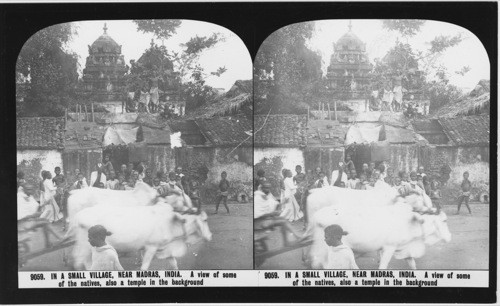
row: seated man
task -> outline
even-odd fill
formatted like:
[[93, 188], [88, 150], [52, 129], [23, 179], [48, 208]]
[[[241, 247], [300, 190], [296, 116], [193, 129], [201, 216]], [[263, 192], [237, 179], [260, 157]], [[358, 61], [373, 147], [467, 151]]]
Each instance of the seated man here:
[[255, 191], [254, 204], [254, 229], [261, 230], [271, 228], [277, 226], [281, 227], [285, 247], [290, 245], [287, 235], [288, 232], [292, 233], [298, 240], [302, 239], [301, 235], [296, 232], [288, 221], [280, 216], [280, 209], [278, 208], [279, 204], [270, 192], [271, 184], [266, 180], [261, 186], [261, 190]]

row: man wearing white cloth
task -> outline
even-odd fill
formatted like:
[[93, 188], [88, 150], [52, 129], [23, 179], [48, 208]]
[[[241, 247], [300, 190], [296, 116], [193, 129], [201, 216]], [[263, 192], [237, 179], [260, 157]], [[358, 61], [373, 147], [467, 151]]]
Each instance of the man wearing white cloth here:
[[25, 219], [31, 217], [37, 217], [41, 214], [38, 212], [39, 206], [38, 202], [34, 199], [33, 195], [34, 191], [34, 186], [28, 183], [22, 185], [23, 188], [19, 188], [17, 196], [17, 220]]
[[340, 182], [344, 182], [344, 185], [347, 186], [348, 184], [348, 177], [344, 170], [344, 164], [343, 162], [339, 162], [337, 170], [332, 171], [331, 180], [331, 186], [335, 186], [340, 187]]
[[282, 227], [281, 228], [285, 246], [290, 244], [287, 236], [287, 232], [292, 233], [297, 239], [301, 239], [301, 236], [296, 232], [288, 221], [278, 215], [280, 214], [279, 207], [279, 203], [270, 192], [271, 185], [268, 181], [264, 181], [261, 185], [259, 189], [254, 192], [254, 229], [258, 230], [261, 229], [267, 229], [276, 226]]

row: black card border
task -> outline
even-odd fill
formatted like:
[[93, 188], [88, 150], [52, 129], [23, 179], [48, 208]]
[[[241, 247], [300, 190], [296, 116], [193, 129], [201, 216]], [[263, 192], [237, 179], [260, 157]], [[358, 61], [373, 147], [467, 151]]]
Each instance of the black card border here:
[[[0, 90], [3, 99], [0, 113], [4, 114], [0, 130], [3, 142], [0, 174], [5, 185], [0, 190], [5, 197], [0, 222], [5, 230], [0, 236], [0, 303], [18, 304], [89, 303], [138, 303], [195, 302], [199, 303], [238, 302], [252, 303], [257, 302], [323, 303], [327, 302], [360, 303], [491, 303], [496, 301], [497, 275], [497, 202], [496, 189], [491, 190], [490, 223], [490, 288], [272, 288], [266, 287], [240, 288], [236, 287], [216, 288], [135, 288], [119, 289], [115, 288], [95, 289], [17, 289], [17, 254], [15, 225], [16, 201], [14, 190], [15, 162], [15, 87], [14, 76], [17, 54], [29, 36], [44, 27], [59, 23], [82, 20], [138, 19], [163, 18], [189, 19], [211, 22], [225, 27], [237, 34], [245, 42], [253, 60], [261, 43], [269, 34], [283, 26], [298, 22], [325, 19], [424, 19], [450, 22], [468, 29], [479, 37], [489, 54], [491, 71], [491, 118], [491, 144], [497, 144], [497, 66], [498, 6], [496, 2], [390, 2], [289, 2], [264, 3], [260, 2], [230, 3], [204, 3], [117, 3], [51, 4], [0, 4]], [[492, 185], [496, 187], [497, 160], [492, 158], [490, 174]], [[491, 145], [492, 156], [497, 156], [496, 145]]]

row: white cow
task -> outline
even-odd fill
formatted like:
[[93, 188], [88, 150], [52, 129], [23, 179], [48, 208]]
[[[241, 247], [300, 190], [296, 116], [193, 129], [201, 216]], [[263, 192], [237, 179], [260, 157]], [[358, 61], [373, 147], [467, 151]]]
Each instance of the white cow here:
[[138, 182], [133, 190], [117, 190], [103, 189], [91, 187], [87, 188], [74, 190], [70, 192], [67, 204], [68, 215], [68, 219], [71, 219], [77, 213], [85, 208], [101, 205], [114, 206], [119, 206], [123, 207], [128, 206], [142, 206], [155, 204], [158, 197], [157, 191], [145, 183]]
[[324, 240], [324, 228], [335, 223], [339, 225], [349, 234], [343, 237], [343, 242], [350, 247], [356, 253], [361, 254], [376, 251], [381, 252], [379, 269], [386, 269], [393, 255], [398, 259], [406, 259], [412, 269], [416, 269], [414, 258], [422, 257], [425, 253], [425, 245], [431, 245], [442, 240], [447, 242], [451, 241], [451, 236], [446, 223], [446, 216], [444, 212], [433, 214], [421, 214], [414, 212], [411, 205], [402, 203], [396, 205], [382, 206], [365, 205], [343, 205], [326, 207], [319, 210], [312, 216], [313, 240], [314, 241], [309, 253], [309, 258], [312, 268], [322, 268], [327, 256], [327, 246]]
[[[433, 206], [430, 198], [426, 195], [423, 196], [415, 194], [411, 194], [403, 198], [396, 189], [388, 187], [376, 188], [369, 190], [358, 190], [329, 186], [322, 188], [312, 189], [307, 199], [307, 213], [310, 219], [322, 208], [330, 206], [346, 205], [350, 206], [353, 205], [357, 206], [362, 205], [381, 206], [394, 205], [397, 203], [409, 203], [415, 210], [422, 211], [428, 210]], [[310, 235], [310, 225], [306, 233]]]
[[[137, 182], [134, 189], [126, 191], [95, 188], [91, 187], [71, 191], [67, 206], [68, 212], [68, 220], [82, 209], [99, 205], [114, 206], [124, 207], [125, 206], [141, 206], [154, 205], [158, 201], [162, 201], [156, 190], [145, 183]], [[192, 201], [186, 194], [180, 193], [180, 195], [175, 195], [166, 196], [164, 201], [170, 204], [176, 210], [185, 211], [193, 208]]]
[[106, 238], [106, 242], [122, 253], [143, 251], [141, 270], [147, 270], [153, 258], [168, 258], [171, 266], [177, 270], [176, 257], [180, 257], [186, 254], [188, 244], [194, 244], [203, 239], [210, 241], [212, 235], [208, 227], [206, 213], [194, 214], [182, 214], [175, 212], [170, 205], [163, 203], [151, 206], [126, 206], [118, 210], [111, 206], [95, 206], [81, 210], [71, 221], [70, 232], [74, 233], [76, 241], [73, 251], [73, 264], [76, 269], [88, 269], [91, 265], [91, 247], [88, 241], [88, 228], [100, 224], [113, 234]]

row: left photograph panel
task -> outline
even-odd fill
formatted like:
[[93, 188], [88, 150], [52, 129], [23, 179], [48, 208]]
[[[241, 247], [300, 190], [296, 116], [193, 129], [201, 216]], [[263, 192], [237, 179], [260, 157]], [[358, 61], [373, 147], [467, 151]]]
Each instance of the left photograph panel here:
[[40, 30], [27, 40], [18, 57], [16, 66], [17, 200], [19, 271], [116, 270], [148, 270], [253, 269], [253, 264], [253, 123], [252, 61], [246, 46], [236, 34], [215, 24], [189, 20], [99, 20], [59, 24]]

